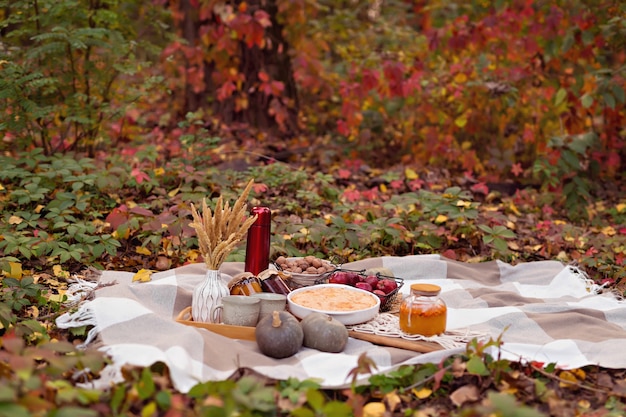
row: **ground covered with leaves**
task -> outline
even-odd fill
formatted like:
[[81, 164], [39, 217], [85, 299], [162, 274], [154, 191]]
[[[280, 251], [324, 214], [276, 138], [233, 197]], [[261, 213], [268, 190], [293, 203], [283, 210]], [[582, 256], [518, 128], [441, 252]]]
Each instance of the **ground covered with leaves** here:
[[[438, 253], [467, 263], [498, 259], [512, 263], [549, 259], [578, 264], [597, 283], [605, 285], [605, 290], [624, 293], [626, 245], [626, 203], [621, 183], [598, 187], [592, 200], [574, 210], [563, 196], [533, 184], [480, 182], [467, 173], [425, 169], [418, 166], [391, 166], [384, 169], [362, 160], [339, 158], [340, 150], [321, 143], [319, 157], [283, 154], [270, 147], [251, 152], [237, 152], [237, 142], [224, 141], [221, 155], [195, 165], [183, 160], [150, 159], [151, 147], [138, 149], [131, 159], [112, 156], [99, 160], [72, 155], [43, 156], [39, 151], [2, 158], [2, 280], [0, 374], [0, 415], [15, 416], [43, 415], [186, 415], [407, 416], [481, 416], [606, 416], [626, 414], [626, 371], [591, 367], [567, 371], [556, 369], [552, 364], [514, 363], [489, 356], [484, 349], [500, 342], [470, 343], [465, 354], [437, 364], [403, 367], [391, 373], [372, 377], [369, 385], [325, 392], [313, 381], [267, 381], [244, 370], [227, 381], [199, 384], [186, 396], [173, 390], [166, 368], [159, 364], [145, 369], [126, 369], [124, 382], [102, 392], [82, 384], [98, 377], [108, 359], [93, 350], [79, 351], [74, 346], [85, 338], [88, 327], [65, 333], [55, 327], [54, 318], [69, 309], [64, 296], [72, 277], [88, 274], [90, 268], [136, 271], [141, 269], [164, 270], [199, 260], [195, 235], [189, 227], [191, 203], [221, 195], [234, 199], [250, 177], [256, 178], [250, 203], [271, 206], [273, 213], [272, 256], [312, 254], [343, 263], [372, 256]], [[370, 370], [367, 358], [363, 358], [353, 375]], [[243, 260], [245, 247], [239, 247], [228, 260]]]

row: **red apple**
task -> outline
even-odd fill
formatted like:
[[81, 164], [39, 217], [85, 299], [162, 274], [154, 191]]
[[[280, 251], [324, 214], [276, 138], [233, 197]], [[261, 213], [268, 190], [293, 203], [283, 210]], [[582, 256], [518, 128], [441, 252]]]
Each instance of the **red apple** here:
[[386, 295], [382, 290], [376, 289], [374, 291], [373, 289], [373, 294], [376, 294], [379, 298], [381, 302], [381, 305], [385, 303], [387, 299]]
[[329, 283], [340, 284], [354, 286], [359, 280], [359, 275], [356, 273], [348, 271], [337, 271], [331, 275], [329, 279]]
[[350, 285], [349, 281], [351, 280], [346, 272], [339, 271], [334, 273], [329, 277], [329, 283], [335, 284]]
[[374, 291], [373, 290], [372, 286], [369, 283], [365, 282], [357, 282], [354, 287], [370, 292]]
[[365, 277], [365, 282], [367, 282], [373, 288], [377, 288], [378, 282], [379, 282], [379, 278], [377, 276], [373, 275], [368, 275], [370, 276]]
[[383, 279], [378, 282], [378, 283], [376, 288], [384, 292], [384, 294], [388, 294], [395, 290], [397, 288], [397, 284], [395, 280], [389, 279]]

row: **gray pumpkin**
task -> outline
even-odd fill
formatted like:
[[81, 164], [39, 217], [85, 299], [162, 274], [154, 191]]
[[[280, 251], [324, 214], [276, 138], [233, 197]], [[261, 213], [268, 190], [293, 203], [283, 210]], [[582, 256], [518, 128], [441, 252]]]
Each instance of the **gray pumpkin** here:
[[291, 356], [298, 352], [303, 343], [303, 330], [299, 322], [293, 315], [286, 311], [273, 311], [272, 315], [267, 316], [260, 320], [256, 327], [255, 334], [257, 344], [262, 353], [273, 358], [281, 359]]
[[324, 313], [315, 312], [308, 315], [302, 320], [301, 324], [304, 334], [304, 346], [326, 352], [337, 353], [343, 351], [347, 343], [349, 337], [347, 328], [340, 322], [334, 318]]

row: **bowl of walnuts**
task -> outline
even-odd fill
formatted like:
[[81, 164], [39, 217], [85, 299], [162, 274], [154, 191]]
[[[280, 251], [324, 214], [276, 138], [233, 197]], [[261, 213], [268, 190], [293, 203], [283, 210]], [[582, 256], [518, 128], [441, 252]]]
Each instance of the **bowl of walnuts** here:
[[338, 268], [328, 260], [321, 259], [311, 255], [303, 257], [291, 257], [279, 256], [274, 262], [275, 268], [289, 273], [291, 278], [286, 281], [291, 290], [307, 286], [324, 283], [329, 275]]

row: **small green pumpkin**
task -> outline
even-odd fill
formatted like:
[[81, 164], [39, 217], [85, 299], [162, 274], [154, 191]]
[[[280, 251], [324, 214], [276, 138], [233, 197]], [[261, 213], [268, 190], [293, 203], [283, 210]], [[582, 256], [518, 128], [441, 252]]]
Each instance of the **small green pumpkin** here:
[[299, 321], [293, 315], [286, 311], [273, 311], [272, 315], [265, 317], [257, 324], [255, 332], [257, 344], [262, 353], [273, 358], [281, 359], [291, 356], [298, 352], [302, 346], [304, 337], [302, 328]]
[[302, 320], [301, 324], [304, 334], [304, 346], [326, 352], [337, 353], [343, 351], [347, 343], [349, 337], [347, 328], [340, 322], [331, 316], [323, 313], [315, 312], [308, 315]]

